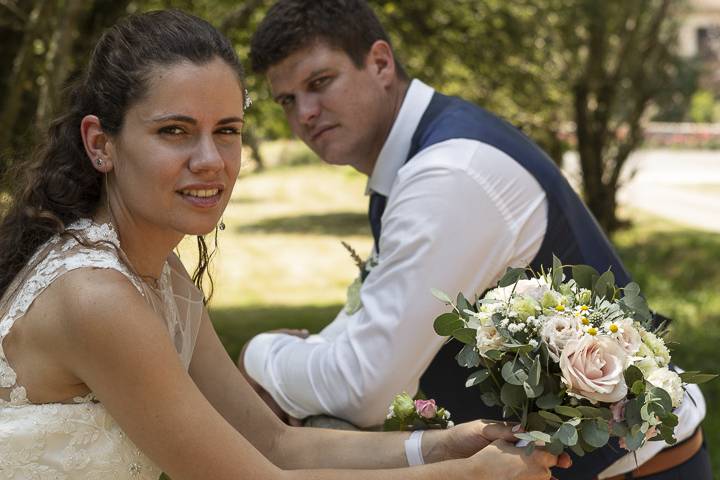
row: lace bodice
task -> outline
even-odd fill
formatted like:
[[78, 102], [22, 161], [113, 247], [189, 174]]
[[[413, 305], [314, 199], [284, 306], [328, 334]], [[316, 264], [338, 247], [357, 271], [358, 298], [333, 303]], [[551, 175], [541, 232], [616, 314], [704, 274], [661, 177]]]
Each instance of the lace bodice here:
[[[42, 246], [10, 286], [0, 302], [0, 479], [74, 479], [158, 479], [161, 472], [132, 442], [92, 394], [74, 399], [74, 403], [32, 404], [3, 351], [3, 341], [15, 323], [20, 322], [34, 301], [54, 281], [67, 272], [81, 268], [107, 268], [119, 271], [133, 284], [155, 311], [164, 318], [171, 338], [184, 365], [189, 367], [202, 314], [202, 295], [185, 276], [166, 263], [156, 288], [151, 287], [129, 269], [115, 232], [109, 224], [96, 224], [87, 219], [82, 219], [67, 227], [75, 236], [55, 236]], [[10, 391], [9, 400], [3, 400], [3, 391]]]

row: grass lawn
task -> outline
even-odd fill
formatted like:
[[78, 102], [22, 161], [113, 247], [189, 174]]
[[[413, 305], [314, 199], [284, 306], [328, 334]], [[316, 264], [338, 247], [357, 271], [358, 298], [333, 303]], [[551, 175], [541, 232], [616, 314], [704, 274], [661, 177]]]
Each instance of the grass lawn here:
[[[228, 228], [219, 235], [220, 248], [213, 269], [217, 288], [211, 306], [211, 316], [228, 351], [235, 358], [246, 340], [258, 332], [283, 327], [303, 327], [316, 331], [332, 319], [344, 301], [346, 287], [356, 275], [356, 267], [339, 241], [347, 241], [362, 254], [370, 251], [371, 241], [366, 216], [365, 178], [350, 169], [313, 164], [289, 168], [271, 168], [262, 173], [241, 176], [224, 220]], [[720, 372], [720, 242], [720, 235], [695, 231], [633, 213], [634, 227], [616, 235], [614, 239], [625, 262], [646, 294], [653, 308], [674, 319], [672, 331], [674, 358], [684, 369]], [[705, 430], [713, 457], [714, 473], [720, 477], [720, 414], [711, 407], [720, 404], [720, 380], [702, 386], [710, 411], [705, 423]], [[192, 244], [181, 246], [184, 261], [192, 263]]]

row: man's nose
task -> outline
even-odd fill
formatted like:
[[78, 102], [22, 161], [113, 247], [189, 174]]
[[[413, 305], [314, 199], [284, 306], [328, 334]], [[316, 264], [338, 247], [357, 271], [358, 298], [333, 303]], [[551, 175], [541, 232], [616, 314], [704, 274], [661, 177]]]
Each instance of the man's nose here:
[[304, 95], [298, 99], [298, 120], [303, 125], [312, 125], [316, 120], [320, 112], [320, 102], [316, 95]]

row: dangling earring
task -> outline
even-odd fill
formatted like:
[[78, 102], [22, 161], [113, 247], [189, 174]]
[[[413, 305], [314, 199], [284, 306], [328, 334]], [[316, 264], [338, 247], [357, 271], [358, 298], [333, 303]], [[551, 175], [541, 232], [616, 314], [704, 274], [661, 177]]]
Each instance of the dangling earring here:
[[221, 219], [217, 227], [220, 231], [224, 231], [226, 227], [222, 218]]

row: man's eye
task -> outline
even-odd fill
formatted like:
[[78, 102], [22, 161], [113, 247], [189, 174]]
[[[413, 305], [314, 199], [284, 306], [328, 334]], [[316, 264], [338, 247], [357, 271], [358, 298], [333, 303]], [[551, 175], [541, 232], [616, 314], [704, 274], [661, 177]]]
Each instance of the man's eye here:
[[159, 133], [162, 134], [174, 136], [179, 135], [185, 134], [185, 130], [178, 126], [167, 126], [165, 127], [160, 128]]
[[311, 81], [309, 85], [311, 89], [317, 89], [322, 87], [327, 84], [330, 79], [330, 77], [324, 76], [325, 77], [320, 77]]

